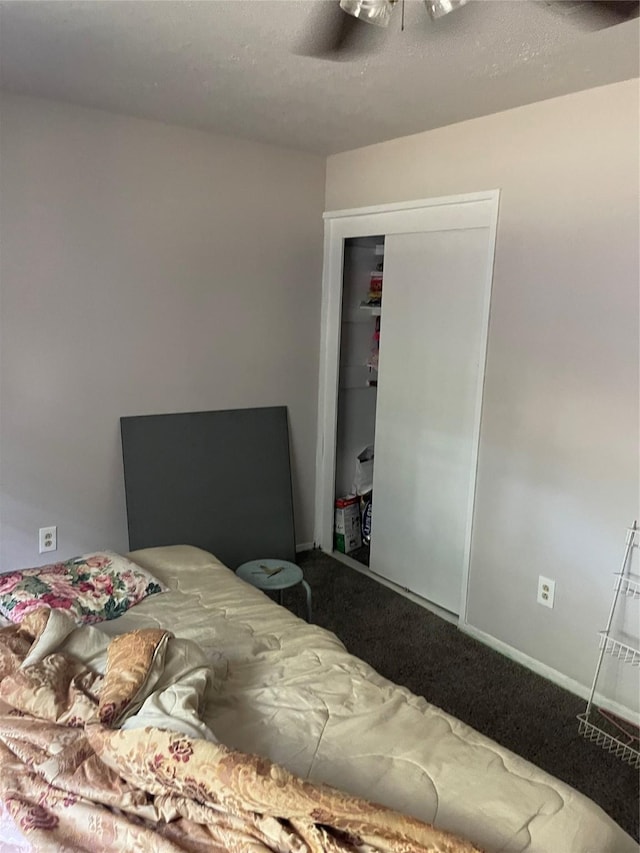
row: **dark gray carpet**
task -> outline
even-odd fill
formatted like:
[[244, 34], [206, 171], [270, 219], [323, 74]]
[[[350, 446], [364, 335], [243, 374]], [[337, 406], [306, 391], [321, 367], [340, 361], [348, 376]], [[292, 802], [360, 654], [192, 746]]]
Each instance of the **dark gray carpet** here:
[[[380, 674], [404, 686], [581, 791], [597, 803], [637, 840], [639, 833], [639, 772], [578, 734], [576, 715], [586, 709], [584, 701], [460, 632], [457, 628], [369, 577], [346, 566], [317, 550], [299, 554], [297, 560], [313, 590], [314, 622], [336, 633], [350, 652], [370, 663]], [[298, 615], [304, 616], [304, 599], [301, 586], [286, 591], [284, 603]]]

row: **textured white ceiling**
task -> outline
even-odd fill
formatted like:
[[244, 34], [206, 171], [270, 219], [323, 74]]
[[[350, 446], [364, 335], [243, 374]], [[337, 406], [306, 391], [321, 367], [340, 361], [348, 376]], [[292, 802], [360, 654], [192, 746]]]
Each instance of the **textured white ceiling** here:
[[342, 62], [299, 55], [308, 37], [337, 0], [98, 0], [87, 2], [6, 0], [0, 4], [0, 70], [2, 87], [10, 91], [64, 100], [88, 106], [212, 130], [222, 133], [327, 154], [429, 129], [551, 97], [639, 76], [639, 20], [596, 31], [581, 29], [571, 14], [559, 14], [537, 0], [477, 0], [434, 23], [418, 0], [406, 1], [404, 32], [400, 30], [401, 8], [396, 6], [390, 28], [383, 31], [365, 24], [369, 41], [367, 52], [349, 52]]

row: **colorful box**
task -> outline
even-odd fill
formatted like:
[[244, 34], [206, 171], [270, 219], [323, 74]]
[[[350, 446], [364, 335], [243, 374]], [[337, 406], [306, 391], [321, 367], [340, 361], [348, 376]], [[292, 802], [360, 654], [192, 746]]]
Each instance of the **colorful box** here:
[[360, 521], [360, 503], [357, 495], [347, 495], [336, 500], [335, 505], [335, 549], [341, 552], [347, 554], [361, 547], [362, 543]]

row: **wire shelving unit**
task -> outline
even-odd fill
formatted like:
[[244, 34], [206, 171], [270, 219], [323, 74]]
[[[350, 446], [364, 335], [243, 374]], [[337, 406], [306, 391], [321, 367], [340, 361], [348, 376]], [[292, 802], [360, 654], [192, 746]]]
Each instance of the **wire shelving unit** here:
[[620, 572], [615, 575], [614, 593], [606, 628], [600, 632], [600, 651], [594, 675], [591, 691], [585, 712], [578, 715], [580, 734], [635, 767], [640, 769], [640, 749], [639, 730], [637, 726], [595, 706], [594, 698], [605, 655], [609, 655], [630, 666], [640, 666], [640, 648], [623, 641], [612, 634], [612, 626], [621, 595], [633, 599], [640, 599], [640, 580], [630, 576], [631, 559], [640, 529], [635, 521], [627, 531], [624, 555]]

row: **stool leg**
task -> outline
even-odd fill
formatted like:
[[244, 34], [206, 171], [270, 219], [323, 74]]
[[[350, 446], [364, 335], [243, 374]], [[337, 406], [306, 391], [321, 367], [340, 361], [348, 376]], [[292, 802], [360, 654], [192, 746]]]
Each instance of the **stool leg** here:
[[283, 594], [284, 590], [280, 589], [278, 595], [279, 601], [279, 605], [284, 606], [283, 601], [284, 603], [284, 598]]
[[312, 594], [311, 589], [308, 583], [303, 579], [301, 582], [304, 588], [306, 593], [307, 611], [307, 620], [310, 624], [312, 619]]

